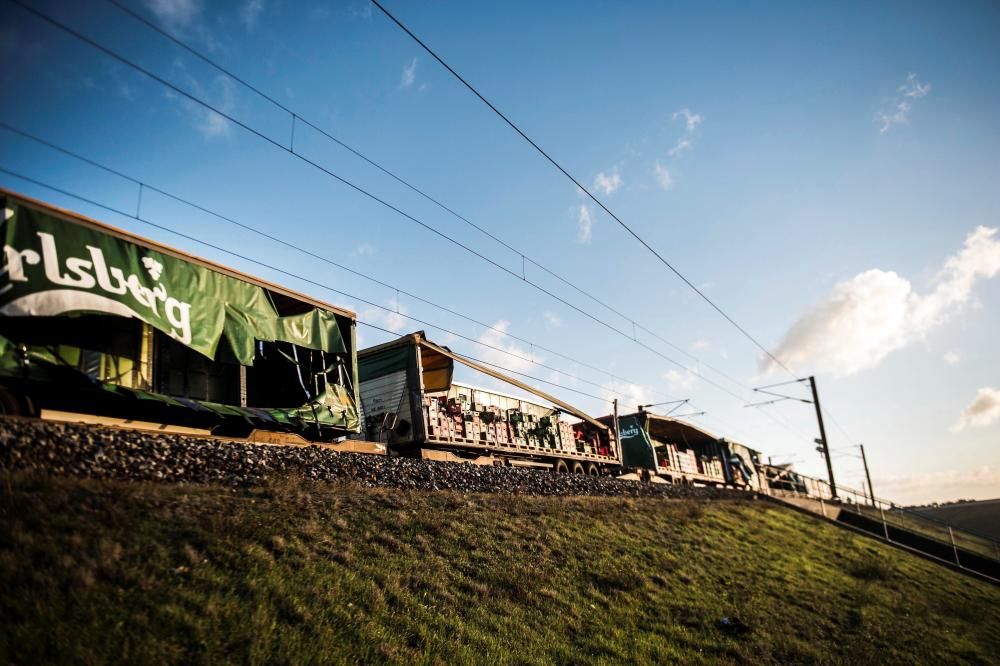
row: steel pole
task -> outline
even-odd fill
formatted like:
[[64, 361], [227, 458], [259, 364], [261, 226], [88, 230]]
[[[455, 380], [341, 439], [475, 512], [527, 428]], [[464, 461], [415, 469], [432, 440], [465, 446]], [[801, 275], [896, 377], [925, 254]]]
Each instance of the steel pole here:
[[870, 475], [864, 447], [863, 444], [859, 444], [861, 454], [866, 477], [868, 485], [868, 491], [872, 506], [875, 507], [875, 497]]
[[838, 499], [837, 490], [834, 475], [833, 467], [819, 399], [814, 376], [810, 376], [809, 380], [821, 438], [824, 455], [828, 472], [832, 499]]
[[613, 419], [615, 443], [615, 449], [617, 450], [619, 462], [622, 466], [624, 464], [623, 455], [621, 448], [619, 422], [618, 398], [613, 398]]

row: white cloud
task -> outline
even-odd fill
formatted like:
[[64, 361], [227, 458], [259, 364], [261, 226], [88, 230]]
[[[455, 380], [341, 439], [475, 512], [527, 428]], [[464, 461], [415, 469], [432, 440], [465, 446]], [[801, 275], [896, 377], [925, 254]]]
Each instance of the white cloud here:
[[663, 166], [657, 161], [654, 167], [654, 175], [659, 187], [664, 190], [670, 190], [673, 186], [673, 180], [672, 175], [669, 169]]
[[[234, 81], [226, 76], [220, 74], [213, 79], [210, 85], [206, 86], [188, 72], [182, 60], [177, 60], [173, 64], [195, 97], [205, 100], [227, 115], [232, 114], [236, 106], [236, 91]], [[169, 90], [164, 93], [168, 99], [178, 99], [182, 107], [193, 120], [196, 128], [205, 138], [211, 139], [228, 136], [231, 129], [231, 123], [223, 115], [187, 98], [183, 98]]]
[[367, 242], [363, 242], [357, 246], [353, 254], [364, 257], [365, 256], [373, 256], [376, 252], [376, 248], [371, 244]]
[[888, 112], [880, 112], [876, 117], [880, 124], [880, 133], [884, 134], [894, 125], [908, 123], [910, 112], [913, 106], [913, 101], [928, 95], [931, 89], [931, 84], [922, 84], [914, 73], [910, 73], [904, 82], [897, 90], [897, 95], [894, 101], [894, 108]]
[[509, 328], [511, 322], [504, 320], [500, 320], [478, 337], [480, 342], [493, 348], [484, 348], [482, 358], [488, 362], [516, 372], [527, 372], [537, 363], [543, 362], [544, 358], [532, 353], [505, 335]]
[[944, 354], [943, 358], [945, 362], [949, 365], [955, 365], [961, 361], [961, 356], [958, 352], [954, 351], [949, 351]]
[[388, 309], [369, 307], [359, 314], [359, 319], [365, 322], [399, 334], [411, 326], [412, 322], [405, 315], [409, 314], [409, 310], [403, 303], [399, 303], [393, 298], [384, 303]]
[[1000, 470], [985, 466], [969, 470], [961, 471], [955, 470], [943, 471], [919, 475], [876, 477], [874, 484], [877, 495], [887, 497], [901, 504], [921, 504], [934, 501], [946, 501], [960, 498], [973, 499], [988, 499], [1000, 495]]
[[680, 118], [684, 120], [685, 126], [684, 134], [678, 140], [676, 144], [667, 152], [671, 158], [675, 158], [679, 155], [692, 147], [692, 138], [699, 125], [703, 122], [702, 116], [692, 112], [689, 109], [685, 108], [674, 113], [672, 117], [673, 120]]
[[400, 88], [408, 88], [412, 86], [416, 79], [417, 58], [415, 57], [407, 64], [405, 64], [402, 70], [400, 80]]
[[701, 115], [691, 112], [688, 107], [674, 113], [673, 118], [674, 120], [683, 117], [685, 121], [686, 131], [691, 135], [703, 121], [703, 119]]
[[606, 195], [611, 195], [622, 186], [623, 181], [620, 175], [617, 165], [609, 176], [604, 172], [597, 173], [594, 183], [594, 188], [601, 191]]
[[549, 311], [544, 311], [543, 316], [548, 326], [555, 328], [561, 326], [561, 320], [558, 316], [553, 313]]
[[[684, 122], [684, 127], [676, 142], [666, 153], [669, 158], [668, 165], [672, 165], [680, 155], [693, 147], [694, 137], [698, 128], [703, 123], [703, 117], [687, 108], [672, 113], [672, 120], [676, 121], [680, 119]], [[656, 185], [663, 190], [670, 190], [674, 187], [673, 166], [665, 166], [657, 160], [653, 166], [653, 174]]]
[[[995, 238], [998, 230], [980, 226], [968, 235], [960, 252], [948, 258], [936, 277], [929, 293], [919, 294], [914, 291], [910, 282], [894, 272], [871, 269], [835, 286], [831, 295], [793, 325], [774, 354], [788, 365], [829, 371], [837, 375], [848, 375], [876, 365], [888, 354], [924, 337], [969, 302], [976, 280], [992, 278], [1000, 272], [1000, 243]], [[762, 368], [770, 372], [776, 364], [768, 359], [762, 361]]]
[[691, 147], [691, 141], [686, 138], [681, 138], [668, 152], [669, 157], [675, 157]]
[[586, 244], [590, 243], [592, 236], [593, 221], [589, 207], [582, 204], [577, 207], [576, 213], [578, 230], [578, 242], [582, 244]]
[[172, 28], [183, 28], [189, 26], [201, 11], [200, 0], [147, 0], [147, 6], [158, 18]]
[[247, 29], [251, 31], [255, 28], [265, 5], [264, 0], [246, 0], [240, 10], [240, 17]]
[[690, 351], [694, 352], [706, 349], [711, 345], [707, 340], [702, 339], [698, 339], [693, 342], [690, 346]]
[[[231, 123], [223, 116], [216, 112], [190, 102], [197, 108], [191, 109], [196, 116], [201, 117], [196, 122], [196, 127], [206, 138], [212, 138], [230, 135]], [[229, 114], [235, 106], [235, 93], [233, 81], [229, 78], [219, 75], [213, 83], [214, 95], [220, 100], [216, 105], [223, 112]]]
[[693, 388], [698, 378], [696, 374], [688, 370], [681, 372], [672, 368], [662, 376], [668, 382], [669, 388], [669, 392], [676, 393], [683, 391], [687, 391]]
[[921, 84], [914, 73], [910, 73], [904, 83], [898, 90], [902, 93], [904, 97], [911, 98], [920, 98], [926, 96], [931, 91], [931, 84]]
[[[619, 398], [619, 413], [626, 413], [630, 412], [639, 405], [649, 404], [653, 402], [653, 389], [648, 386], [637, 384], [616, 382], [609, 388], [602, 388], [599, 392], [608, 403], [612, 402], [615, 398]], [[612, 408], [611, 404], [606, 404], [601, 406], [608, 411], [604, 413], [612, 413]]]
[[984, 387], [979, 389], [973, 401], [963, 411], [957, 423], [951, 429], [958, 431], [968, 427], [979, 428], [989, 426], [1000, 418], [1000, 390], [990, 387]]

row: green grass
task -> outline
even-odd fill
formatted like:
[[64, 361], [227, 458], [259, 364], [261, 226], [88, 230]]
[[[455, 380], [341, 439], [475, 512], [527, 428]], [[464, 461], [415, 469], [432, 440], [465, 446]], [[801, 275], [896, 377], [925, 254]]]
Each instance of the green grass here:
[[[538, 498], [393, 491], [289, 481], [260, 490], [235, 492], [214, 487], [60, 480], [17, 476], [0, 478], [0, 661], [5, 663], [74, 662], [264, 662], [531, 663], [547, 662], [820, 663], [991, 663], [1000, 652], [1000, 590], [795, 512], [756, 502], [697, 503], [613, 498]], [[729, 633], [715, 625], [724, 616], [739, 618], [749, 631]]]

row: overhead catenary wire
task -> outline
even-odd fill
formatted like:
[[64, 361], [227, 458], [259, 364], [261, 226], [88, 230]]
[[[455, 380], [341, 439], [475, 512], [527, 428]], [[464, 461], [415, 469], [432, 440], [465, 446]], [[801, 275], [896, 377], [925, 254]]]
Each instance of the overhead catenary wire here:
[[231, 122], [271, 145], [286, 152], [366, 197], [424, 228], [444, 240], [455, 245], [513, 277], [526, 283], [557, 301], [674, 365], [690, 373], [698, 379], [739, 400], [743, 399], [731, 390], [632, 336], [537, 283], [530, 280], [425, 222], [349, 180], [345, 178], [258, 130], [223, 110], [203, 100], [108, 47], [85, 35], [55, 18], [19, 0], [7, 0], [20, 8], [146, 76], [187, 99]]
[[[420, 302], [439, 309], [496, 333], [510, 338], [602, 374], [608, 374], [605, 370], [494, 326], [490, 325], [443, 305], [437, 303], [404, 289], [347, 266], [269, 233], [259, 228], [239, 221], [154, 185], [128, 175], [123, 172], [0, 120], [1, 128], [119, 177], [138, 186], [140, 193], [144, 190], [152, 191], [238, 227], [294, 250], [395, 292], [397, 296], [401, 294]], [[607, 387], [544, 365], [532, 359], [508, 352], [521, 360], [529, 361], [577, 380], [608, 390]], [[397, 303], [394, 313], [404, 316], [399, 310]], [[137, 210], [141, 209], [141, 198], [137, 203]]]
[[[597, 396], [572, 388], [510, 368], [506, 366], [465, 354], [462, 354], [463, 357], [480, 364], [485, 365], [538, 382], [543, 383], [576, 393], [591, 398], [606, 402], [611, 402], [605, 397]], [[375, 324], [359, 319], [358, 318], [357, 323], [392, 335], [398, 335], [398, 333]], [[637, 406], [619, 402], [619, 406], [623, 406], [638, 410]]]
[[294, 136], [296, 124], [300, 123], [307, 126], [397, 182], [520, 257], [522, 261], [522, 277], [526, 282], [525, 262], [530, 263], [555, 279], [631, 324], [633, 328], [641, 330], [673, 349], [743, 389], [750, 389], [744, 383], [672, 342], [581, 287], [575, 282], [564, 277], [480, 225], [472, 221], [435, 197], [410, 182], [319, 126], [263, 90], [163, 28], [119, 0], [105, 0], [110, 4], [187, 52], [256, 94], [291, 116], [291, 138], [288, 146], [294, 151]]
[[[390, 308], [338, 289], [264, 261], [226, 248], [219, 245], [144, 218], [140, 213], [134, 213], [105, 204], [6, 167], [0, 165], [0, 172], [119, 215], [133, 219], [141, 223], [207, 247], [331, 292], [388, 312], [395, 312]], [[428, 321], [422, 320], [407, 314], [396, 313], [417, 323], [491, 350], [522, 360], [563, 375], [570, 379], [583, 382], [622, 397], [627, 397], [627, 394], [590, 381], [559, 369], [470, 337]], [[610, 402], [607, 397], [596, 396], [577, 389], [522, 373], [494, 363], [470, 357], [474, 360], [491, 365], [576, 393], [603, 401]], [[383, 328], [382, 330], [397, 336], [398, 332]], [[363, 323], [374, 328], [380, 328], [368, 322]]]
[[550, 163], [603, 210], [685, 284], [771, 359], [775, 363], [794, 377], [798, 376], [682, 273], [606, 205], [517, 125], [423, 41], [390, 12], [377, 0], [370, 0], [374, 5], [498, 116]]

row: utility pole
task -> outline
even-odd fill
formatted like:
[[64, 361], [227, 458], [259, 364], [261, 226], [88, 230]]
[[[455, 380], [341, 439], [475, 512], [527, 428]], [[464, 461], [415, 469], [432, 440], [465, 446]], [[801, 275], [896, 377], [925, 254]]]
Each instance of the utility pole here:
[[620, 462], [623, 460], [623, 454], [621, 448], [618, 406], [618, 398], [613, 398], [613, 433], [615, 441], [614, 448], [616, 451]]
[[838, 497], [829, 447], [827, 438], [819, 399], [814, 376], [810, 376], [809, 380], [819, 427], [822, 451], [824, 454], [829, 477], [831, 493], [833, 499], [838, 499]]
[[869, 496], [873, 507], [875, 507], [875, 498], [866, 457], [863, 444], [859, 444], [862, 459], [868, 486]]

